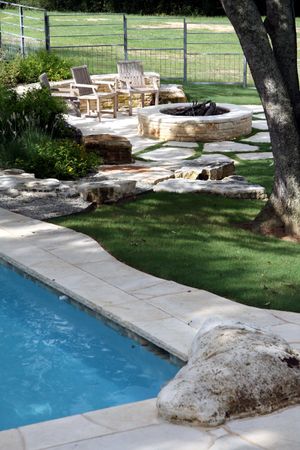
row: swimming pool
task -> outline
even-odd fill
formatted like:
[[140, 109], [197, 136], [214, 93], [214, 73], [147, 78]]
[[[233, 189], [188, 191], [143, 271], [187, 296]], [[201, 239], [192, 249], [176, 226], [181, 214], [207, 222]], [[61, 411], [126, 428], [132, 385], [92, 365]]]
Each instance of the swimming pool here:
[[0, 260], [0, 430], [12, 428], [33, 423], [81, 413], [89, 411], [155, 397], [163, 385], [177, 373], [179, 366], [167, 359], [161, 357], [136, 341], [120, 333], [107, 324], [71, 303], [63, 296], [23, 275]]

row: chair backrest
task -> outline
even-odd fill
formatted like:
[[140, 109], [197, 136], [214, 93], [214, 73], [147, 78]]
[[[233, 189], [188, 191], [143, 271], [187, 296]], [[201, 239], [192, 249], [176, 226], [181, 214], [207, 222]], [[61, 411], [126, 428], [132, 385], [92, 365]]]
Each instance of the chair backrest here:
[[[80, 84], [88, 84], [92, 85], [93, 84], [89, 73], [86, 65], [82, 65], [84, 66], [80, 66], [71, 68], [72, 75], [75, 82], [75, 83]], [[79, 93], [80, 96], [93, 94], [93, 90], [90, 88], [83, 87], [79, 87], [78, 89]]]
[[133, 61], [121, 61], [117, 63], [118, 73], [119, 77], [123, 80], [125, 80], [129, 82], [133, 87], [143, 87], [145, 86], [143, 66], [141, 62], [132, 60]]
[[48, 77], [46, 73], [42, 73], [39, 77], [39, 81], [42, 88], [46, 88], [50, 90], [51, 88]]

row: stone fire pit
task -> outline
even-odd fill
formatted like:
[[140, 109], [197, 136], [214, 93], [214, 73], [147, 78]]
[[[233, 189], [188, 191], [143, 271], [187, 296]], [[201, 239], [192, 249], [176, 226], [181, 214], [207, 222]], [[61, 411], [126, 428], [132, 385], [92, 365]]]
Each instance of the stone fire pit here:
[[221, 115], [207, 116], [178, 116], [164, 113], [164, 110], [168, 110], [172, 107], [176, 108], [192, 105], [189, 103], [179, 104], [152, 106], [138, 110], [139, 134], [146, 137], [155, 138], [166, 141], [168, 140], [183, 141], [207, 142], [228, 140], [247, 135], [251, 133], [252, 125], [252, 113], [247, 108], [230, 104], [218, 104], [217, 106], [229, 111]]

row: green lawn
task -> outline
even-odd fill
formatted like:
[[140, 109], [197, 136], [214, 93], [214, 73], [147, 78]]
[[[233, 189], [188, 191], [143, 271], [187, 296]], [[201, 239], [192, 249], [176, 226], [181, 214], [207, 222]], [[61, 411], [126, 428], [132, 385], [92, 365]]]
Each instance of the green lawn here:
[[[134, 201], [111, 206], [105, 205], [93, 212], [54, 220], [53, 222], [87, 234], [99, 241], [114, 256], [133, 267], [163, 278], [210, 291], [245, 304], [266, 308], [280, 309], [300, 312], [300, 263], [299, 265], [300, 248], [297, 244], [265, 237], [247, 231], [240, 225], [250, 222], [264, 205], [262, 201], [228, 199], [224, 197], [192, 194], [181, 194], [153, 193], [139, 197]], [[269, 160], [255, 161], [240, 161], [237, 156], [231, 155], [235, 157], [237, 164], [237, 174], [245, 176], [248, 180], [265, 186], [268, 193], [272, 192], [273, 162]], [[270, 144], [262, 144], [260, 150], [267, 152], [270, 148]], [[207, 92], [202, 92], [205, 98], [210, 97]], [[228, 94], [228, 102], [235, 100]], [[249, 92], [249, 97], [254, 104], [253, 99]]]

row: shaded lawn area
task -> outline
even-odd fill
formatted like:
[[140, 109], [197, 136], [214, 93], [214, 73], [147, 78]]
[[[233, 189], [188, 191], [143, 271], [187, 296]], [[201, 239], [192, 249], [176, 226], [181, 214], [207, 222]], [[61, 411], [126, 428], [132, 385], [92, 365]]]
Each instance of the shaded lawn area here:
[[[94, 212], [53, 220], [56, 223], [84, 233], [101, 242], [106, 249], [120, 260], [134, 267], [157, 276], [202, 289], [210, 291], [245, 304], [261, 307], [296, 311], [300, 312], [300, 292], [299, 288], [300, 272], [299, 258], [300, 250], [299, 245], [254, 234], [239, 228], [236, 224], [252, 220], [263, 205], [262, 201], [228, 199], [224, 197], [192, 194], [152, 193], [138, 197], [136, 201], [110, 206], [103, 206]], [[241, 163], [237, 169], [237, 173], [248, 176], [252, 181], [259, 181], [270, 189], [273, 173], [273, 169], [269, 161]]]

